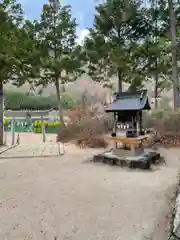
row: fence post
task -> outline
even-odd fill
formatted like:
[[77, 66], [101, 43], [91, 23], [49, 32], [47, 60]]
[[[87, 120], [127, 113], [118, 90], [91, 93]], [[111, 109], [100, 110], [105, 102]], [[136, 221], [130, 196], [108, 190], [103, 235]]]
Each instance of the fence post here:
[[14, 145], [15, 143], [15, 117], [13, 117], [11, 121], [11, 134], [12, 138], [11, 145]]
[[45, 128], [43, 115], [41, 115], [41, 128], [43, 140], [44, 144], [46, 141], [46, 135]]

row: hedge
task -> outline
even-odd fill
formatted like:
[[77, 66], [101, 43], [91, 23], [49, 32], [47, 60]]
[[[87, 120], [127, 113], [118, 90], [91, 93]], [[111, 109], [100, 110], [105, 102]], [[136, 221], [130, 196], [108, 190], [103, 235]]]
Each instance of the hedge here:
[[[33, 124], [29, 125], [21, 125], [23, 124], [17, 125], [15, 127], [15, 132], [20, 132], [18, 133], [25, 132], [31, 132], [33, 131], [35, 133], [42, 133], [41, 125], [41, 121], [34, 121]], [[48, 122], [46, 121], [44, 122], [45, 128], [46, 133], [57, 133], [59, 129], [60, 123], [59, 121], [53, 122]], [[5, 132], [10, 132], [11, 130], [11, 128], [10, 121], [9, 121], [5, 119], [3, 120], [4, 128]]]
[[[17, 110], [15, 111], [22, 110], [45, 110], [52, 109], [57, 110], [58, 108], [58, 103], [55, 97], [56, 96], [48, 96], [48, 97], [33, 95], [35, 96], [29, 95], [25, 94], [27, 93], [15, 92], [8, 92], [8, 91], [4, 93], [5, 101], [5, 109], [8, 110]], [[62, 94], [62, 100], [61, 98], [62, 106], [65, 109], [70, 109], [74, 107], [75, 102], [73, 98], [70, 94], [64, 93], [66, 94]]]

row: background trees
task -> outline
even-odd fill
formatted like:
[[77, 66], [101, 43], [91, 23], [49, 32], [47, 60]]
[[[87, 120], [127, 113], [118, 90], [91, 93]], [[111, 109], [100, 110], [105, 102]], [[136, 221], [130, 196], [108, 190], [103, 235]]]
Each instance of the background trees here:
[[[107, 0], [97, 6], [94, 21], [94, 25], [92, 29], [90, 29], [90, 34], [85, 43], [88, 59], [88, 68], [90, 73], [95, 80], [106, 80], [113, 76], [118, 76], [118, 91], [122, 91], [122, 82], [130, 83], [129, 90], [141, 88], [147, 84], [153, 86], [153, 96], [155, 99], [155, 106], [157, 107], [157, 100], [161, 95], [162, 91], [172, 87], [171, 70], [172, 61], [171, 54], [171, 33], [170, 21], [173, 15], [169, 11], [170, 9], [167, 0], [162, 0], [142, 1], [131, 0], [127, 1], [119, 0]], [[176, 18], [175, 22], [179, 23], [179, 6], [171, 1]], [[177, 46], [174, 46], [174, 54], [177, 53]], [[175, 36], [176, 31], [174, 31]]]
[[[170, 89], [174, 85], [174, 95], [176, 99], [176, 106], [179, 87], [178, 79], [179, 75], [178, 63], [179, 53], [177, 47], [180, 43], [180, 34], [178, 29], [176, 29], [176, 25], [180, 24], [180, 3], [170, 0], [149, 0], [147, 5], [147, 1], [131, 0], [106, 0], [96, 5], [93, 27], [89, 31], [89, 35], [85, 40], [83, 46], [78, 46], [76, 32], [77, 24], [72, 15], [70, 6], [60, 4], [60, 0], [50, 0], [43, 7], [41, 17], [39, 21], [31, 21], [23, 19], [23, 12], [20, 5], [14, 0], [0, 0], [0, 7], [0, 119], [2, 124], [3, 120], [3, 84], [9, 81], [19, 87], [25, 83], [29, 83], [33, 92], [37, 86], [42, 85], [39, 94], [43, 93], [43, 88], [51, 82], [55, 86], [60, 118], [63, 124], [62, 106], [61, 95], [65, 90], [64, 85], [76, 80], [78, 76], [85, 72], [91, 77], [93, 81], [99, 82], [106, 86], [116, 85], [116, 82], [111, 83], [110, 79], [117, 79], [118, 91], [122, 91], [122, 82], [130, 83], [129, 90], [139, 89], [147, 85], [152, 86], [155, 99], [158, 99], [164, 89]], [[0, 144], [2, 143], [3, 129], [1, 123], [0, 133]]]
[[[96, 64], [96, 70], [100, 69], [105, 71], [108, 77], [115, 75], [118, 77], [118, 91], [122, 91], [122, 82], [125, 81], [131, 83], [133, 78], [134, 80], [135, 78], [136, 84], [141, 85], [139, 79], [142, 77], [138, 74], [140, 70], [139, 66], [139, 60], [134, 54], [138, 48], [138, 43], [144, 40], [149, 31], [150, 26], [147, 20], [145, 15], [146, 9], [137, 1], [109, 0], [108, 0], [100, 4], [96, 7], [96, 12], [94, 20], [94, 24], [93, 28], [90, 32], [90, 35], [86, 42], [87, 53], [89, 58], [89, 66], [94, 68]], [[100, 44], [102, 50], [104, 45], [104, 51], [99, 51], [98, 58], [95, 63], [90, 49], [94, 48], [95, 54], [98, 54], [95, 48], [99, 48]]]
[[[4, 93], [5, 101], [4, 105], [6, 110], [13, 110], [17, 111], [26, 110], [50, 110], [52, 109], [57, 110], [58, 108], [58, 103], [55, 95], [48, 96], [28, 95], [25, 93], [9, 91], [5, 91]], [[63, 93], [61, 96], [61, 101], [63, 110], [64, 109], [71, 109], [75, 106], [76, 100], [72, 95], [67, 93]]]
[[3, 84], [12, 79], [18, 76], [21, 66], [21, 59], [20, 55], [21, 50], [20, 46], [20, 42], [23, 41], [21, 33], [21, 29], [19, 27], [22, 21], [23, 16], [21, 6], [14, 0], [5, 0], [0, 2], [0, 31], [1, 35], [0, 40], [0, 145], [4, 144], [3, 143]]
[[81, 72], [81, 48], [76, 43], [76, 26], [77, 28], [76, 19], [72, 18], [70, 6], [62, 6], [59, 0], [49, 0], [49, 2], [43, 6], [43, 9], [40, 22], [38, 22], [36, 26], [38, 34], [37, 39], [39, 42], [41, 49], [41, 67], [40, 78], [36, 85], [42, 84], [41, 85], [45, 86], [49, 83], [54, 83], [56, 90], [57, 99], [59, 103], [59, 113], [61, 122], [64, 123], [62, 114], [60, 85], [65, 83], [67, 81], [75, 80], [74, 75]]

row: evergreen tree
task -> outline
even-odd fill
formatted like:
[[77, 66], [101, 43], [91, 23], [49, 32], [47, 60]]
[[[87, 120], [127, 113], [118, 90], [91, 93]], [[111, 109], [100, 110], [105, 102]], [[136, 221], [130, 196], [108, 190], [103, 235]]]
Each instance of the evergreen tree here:
[[19, 67], [21, 66], [20, 51], [20, 43], [22, 39], [20, 38], [21, 34], [19, 28], [22, 21], [23, 16], [21, 6], [14, 0], [4, 0], [0, 2], [0, 31], [1, 35], [0, 40], [0, 145], [4, 144], [3, 143], [3, 84], [5, 83], [16, 76], [19, 72]]
[[61, 104], [61, 97], [60, 86], [67, 81], [71, 81], [75, 80], [77, 75], [82, 73], [81, 65], [83, 60], [82, 56], [81, 47], [77, 46], [76, 39], [76, 29], [77, 25], [75, 19], [72, 18], [71, 7], [67, 5], [62, 7], [60, 0], [49, 0], [49, 2], [43, 6], [43, 9], [40, 22], [37, 26], [38, 40], [41, 46], [41, 72], [40, 81], [37, 83], [45, 86], [49, 83], [53, 83], [56, 89], [57, 99], [59, 103], [59, 113], [61, 122], [64, 123], [63, 118]]
[[[96, 12], [94, 20], [94, 24], [93, 28], [90, 32], [90, 37], [86, 41], [85, 46], [87, 50], [87, 54], [90, 68], [94, 69], [99, 73], [100, 68], [102, 72], [106, 72], [108, 77], [117, 75], [118, 79], [118, 91], [122, 92], [122, 81], [131, 82], [132, 78], [136, 79], [136, 83], [141, 84], [142, 77], [139, 74], [140, 69], [134, 66], [138, 66], [139, 60], [134, 56], [134, 52], [138, 47], [138, 43], [144, 40], [144, 38], [148, 33], [151, 27], [146, 18], [146, 9], [142, 7], [139, 1], [135, 1], [113, 0], [107, 0], [96, 7]], [[97, 49], [101, 49], [97, 54]], [[93, 52], [95, 53], [93, 57]], [[95, 55], [97, 55], [96, 59]]]

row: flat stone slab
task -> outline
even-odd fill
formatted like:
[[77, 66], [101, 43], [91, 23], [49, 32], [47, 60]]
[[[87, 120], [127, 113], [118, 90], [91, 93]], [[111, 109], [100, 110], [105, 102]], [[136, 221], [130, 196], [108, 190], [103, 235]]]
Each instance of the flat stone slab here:
[[101, 153], [94, 156], [93, 159], [94, 162], [101, 162], [106, 163], [112, 165], [118, 165], [122, 167], [138, 168], [143, 169], [149, 169], [151, 165], [152, 164], [156, 162], [160, 157], [160, 154], [155, 152], [145, 152], [142, 154], [138, 156], [121, 156], [117, 155], [112, 151], [106, 151], [108, 152]]

